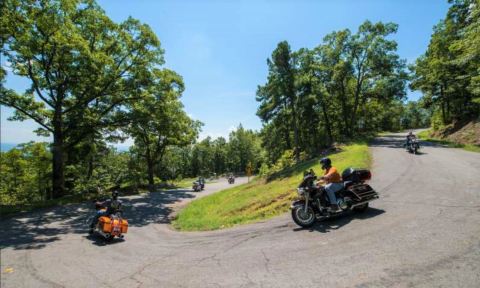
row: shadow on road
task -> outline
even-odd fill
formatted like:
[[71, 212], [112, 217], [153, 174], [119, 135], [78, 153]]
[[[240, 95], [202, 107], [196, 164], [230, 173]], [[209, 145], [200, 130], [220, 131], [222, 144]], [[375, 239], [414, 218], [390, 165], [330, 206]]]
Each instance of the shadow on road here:
[[[384, 135], [380, 137], [375, 138], [369, 145], [371, 147], [381, 147], [388, 148], [401, 149], [406, 150], [404, 146], [406, 139], [404, 136], [399, 135], [395, 135]], [[420, 151], [418, 151], [416, 155], [426, 155], [429, 154], [421, 150], [422, 147], [439, 148], [454, 148], [441, 143], [430, 142], [419, 140], [420, 147]]]
[[115, 238], [109, 242], [107, 241], [99, 235], [92, 234], [90, 235], [82, 236], [86, 239], [91, 240], [94, 245], [99, 246], [113, 245], [119, 243], [121, 243], [125, 241], [125, 239]]
[[[40, 249], [55, 241], [60, 240], [62, 235], [71, 234], [84, 234], [88, 233], [89, 224], [88, 220], [95, 212], [94, 208], [92, 203], [81, 203], [44, 209], [14, 217], [0, 221], [0, 249], [10, 247], [17, 249]], [[141, 227], [153, 223], [169, 223], [168, 215], [173, 211], [170, 205], [183, 199], [195, 197], [187, 190], [172, 190], [168, 191], [156, 192], [145, 195], [126, 198], [120, 198], [124, 204], [124, 216], [129, 222], [129, 227]]]
[[351, 212], [343, 215], [338, 216], [319, 222], [315, 223], [313, 227], [307, 228], [297, 228], [293, 229], [295, 232], [300, 231], [305, 231], [326, 233], [334, 230], [338, 230], [352, 221], [352, 220], [357, 219], [363, 220], [371, 218], [385, 213], [385, 211], [381, 209], [374, 208], [370, 208], [362, 213]]

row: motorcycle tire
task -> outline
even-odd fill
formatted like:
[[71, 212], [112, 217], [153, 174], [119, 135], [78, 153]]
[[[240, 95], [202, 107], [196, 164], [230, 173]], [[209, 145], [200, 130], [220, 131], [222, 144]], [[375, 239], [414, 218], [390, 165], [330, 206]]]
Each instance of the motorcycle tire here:
[[366, 211], [369, 207], [369, 203], [368, 202], [364, 204], [359, 206], [354, 207], [353, 210], [354, 211], [358, 213], [362, 213]]
[[312, 226], [315, 222], [316, 218], [315, 219], [315, 214], [312, 208], [308, 206], [307, 213], [305, 213], [304, 208], [304, 206], [298, 205], [299, 206], [295, 206], [292, 210], [292, 218], [295, 223], [300, 226], [304, 228], [307, 228]]

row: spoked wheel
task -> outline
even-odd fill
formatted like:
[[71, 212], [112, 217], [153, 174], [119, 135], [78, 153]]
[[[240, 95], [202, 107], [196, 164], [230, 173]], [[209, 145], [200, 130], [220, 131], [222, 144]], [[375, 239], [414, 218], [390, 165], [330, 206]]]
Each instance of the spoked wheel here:
[[292, 217], [295, 223], [300, 226], [305, 228], [313, 225], [315, 221], [315, 214], [312, 208], [308, 207], [307, 211], [305, 213], [305, 207], [300, 205], [296, 206], [292, 209]]

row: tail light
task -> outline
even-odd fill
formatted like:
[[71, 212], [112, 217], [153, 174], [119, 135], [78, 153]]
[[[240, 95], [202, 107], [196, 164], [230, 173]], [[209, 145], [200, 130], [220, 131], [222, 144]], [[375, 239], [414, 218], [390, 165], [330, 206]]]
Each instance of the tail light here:
[[370, 180], [372, 176], [371, 172], [369, 170], [365, 170], [362, 174], [361, 172], [361, 180], [364, 181]]

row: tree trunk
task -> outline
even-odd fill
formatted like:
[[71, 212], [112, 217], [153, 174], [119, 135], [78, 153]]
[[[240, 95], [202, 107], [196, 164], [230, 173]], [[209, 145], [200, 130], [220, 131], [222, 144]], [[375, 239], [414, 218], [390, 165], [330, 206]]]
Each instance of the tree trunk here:
[[443, 85], [440, 85], [440, 92], [441, 104], [442, 120], [443, 124], [446, 124], [447, 119], [446, 118], [445, 107], [445, 103], [444, 94]]
[[333, 136], [330, 122], [327, 111], [325, 105], [322, 105], [322, 109], [324, 116], [325, 122], [325, 126], [328, 136], [329, 140], [328, 144], [329, 146], [332, 145], [333, 141]]
[[349, 123], [347, 106], [346, 99], [347, 99], [345, 90], [345, 86], [343, 82], [342, 80], [341, 98], [339, 96], [341, 104], [344, 127], [343, 132], [345, 136], [351, 135], [350, 134], [350, 130]]
[[333, 135], [332, 131], [329, 117], [327, 112], [327, 108], [325, 102], [323, 98], [323, 95], [319, 95], [320, 103], [322, 110], [325, 122], [325, 129], [327, 132], [329, 140], [328, 145], [330, 146], [333, 142]]
[[299, 130], [297, 126], [296, 116], [294, 114], [293, 118], [294, 134], [294, 156], [296, 161], [299, 161], [300, 157], [299, 138]]
[[[355, 127], [356, 117], [356, 115], [359, 103], [360, 97], [360, 92], [362, 87], [363, 81], [363, 76], [360, 76], [360, 74], [358, 79], [357, 77], [357, 83], [354, 95], [354, 104], [352, 114], [351, 114], [350, 131], [353, 131]], [[353, 136], [353, 134], [352, 132], [348, 133], [351, 134], [348, 136]]]
[[291, 122], [293, 127], [294, 133], [294, 149], [293, 147], [294, 152], [294, 156], [296, 161], [299, 161], [299, 156], [300, 152], [299, 145], [299, 131], [297, 121], [297, 115], [295, 99], [295, 92], [292, 88], [293, 91], [290, 92], [290, 98], [292, 115]]
[[149, 154], [148, 157], [147, 162], [148, 184], [149, 188], [148, 188], [150, 192], [154, 192], [155, 191], [154, 174], [154, 165], [153, 161], [150, 156]]
[[65, 195], [65, 176], [64, 178], [65, 162], [64, 139], [62, 125], [61, 109], [56, 109], [53, 121], [54, 131], [53, 135], [52, 160], [52, 169], [53, 197], [58, 198]]

